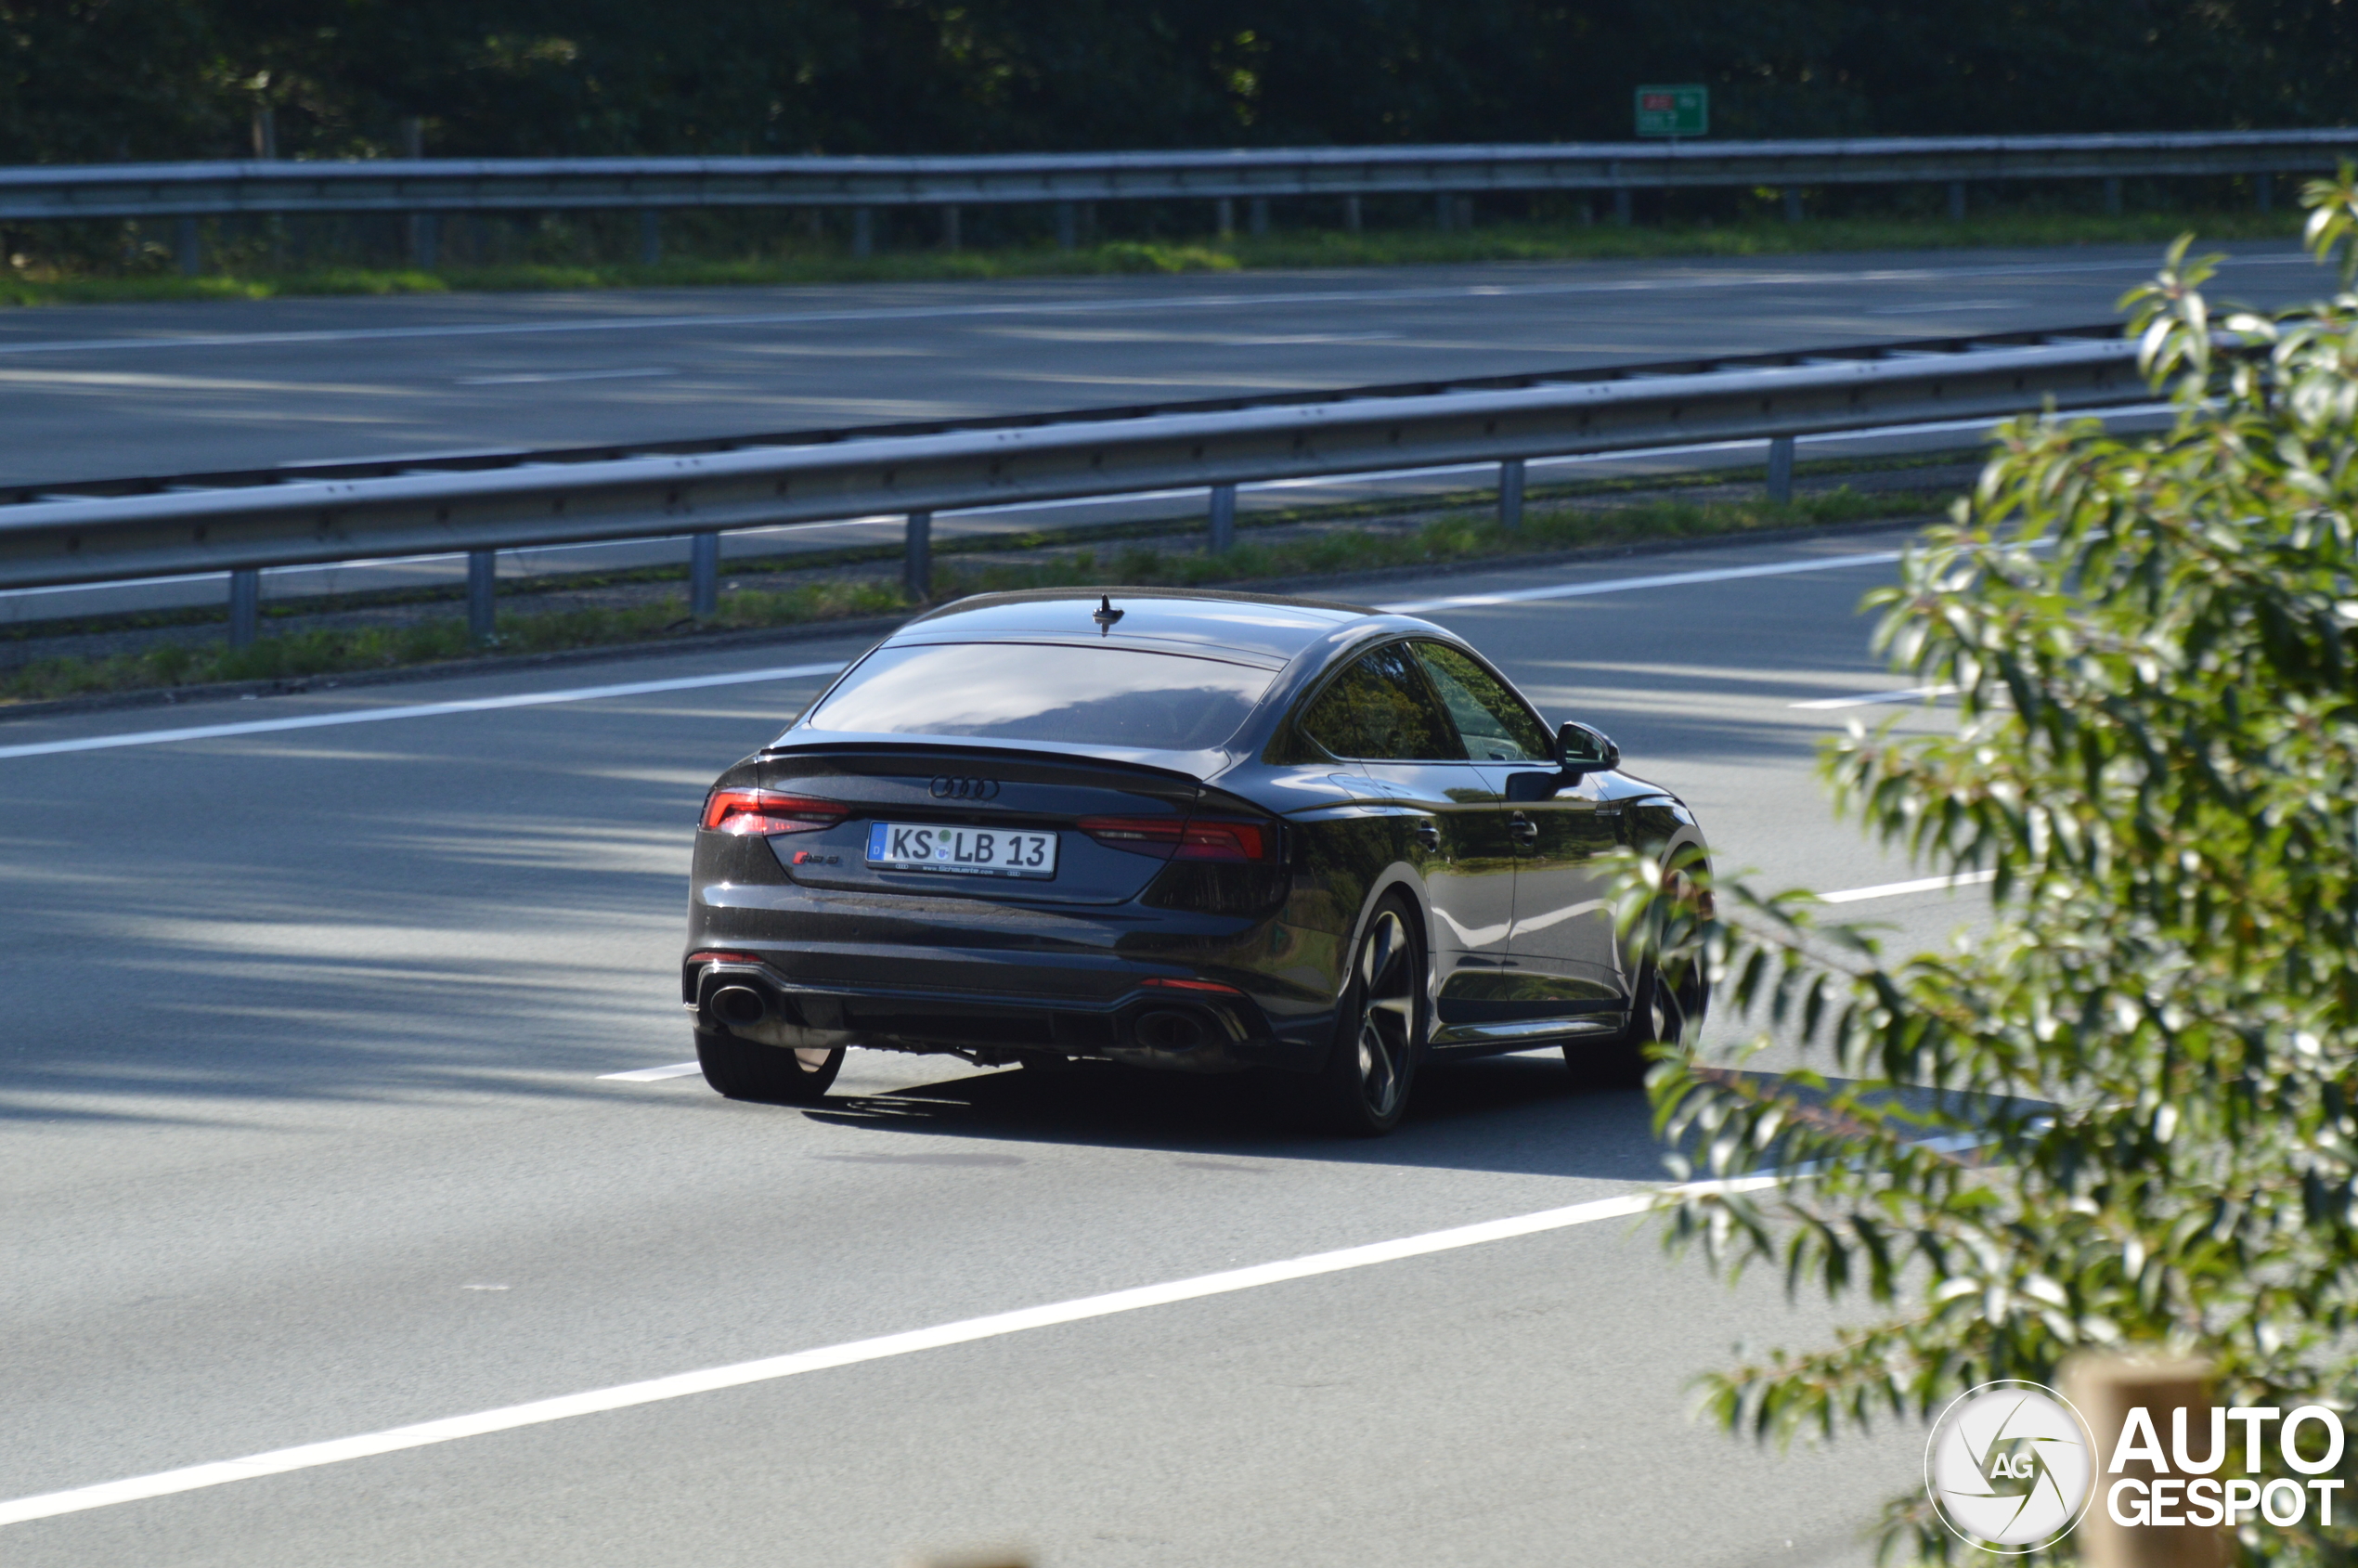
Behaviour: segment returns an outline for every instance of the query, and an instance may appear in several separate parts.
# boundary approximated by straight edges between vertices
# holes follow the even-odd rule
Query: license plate
[[[1059,836],[1054,833],[879,822],[871,824],[865,858],[869,865],[875,868],[990,876],[1045,879],[1055,876]]]

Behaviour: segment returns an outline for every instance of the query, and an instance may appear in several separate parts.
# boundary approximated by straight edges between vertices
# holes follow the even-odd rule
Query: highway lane
[[[2151,275],[2157,253],[2142,246],[2060,250],[1491,266],[1160,278],[1090,278],[994,282],[71,307],[0,313],[0,416],[14,437],[0,453],[0,486],[447,451],[654,439],[1134,403],[2076,324],[2108,318],[2121,291]],[[2327,282],[2288,242],[2246,245],[2217,290],[2261,305],[2316,294]]]
[[[1585,1089],[1544,1057],[1512,1057],[1431,1075],[1411,1124],[1372,1146],[1306,1139],[1229,1082],[975,1071],[954,1062],[857,1055],[824,1112],[732,1105],[690,1079],[618,1084],[598,1075],[680,1059],[686,1036],[672,997],[688,820],[710,773],[765,737],[817,677],[0,760],[10,1028],[0,1054],[6,1273],[0,1280],[0,1499],[1535,1211],[1629,1191],[1658,1169],[1639,1096]],[[1619,1221],[4,1529],[9,1562],[548,1562],[887,1563],[907,1549],[1016,1539],[1050,1562],[1859,1562],[1851,1532],[1917,1465],[1905,1435],[1784,1463],[1688,1426],[1681,1386],[1738,1340],[1813,1338],[1822,1323],[1763,1289],[1730,1295]],[[1886,689],[1850,607],[1889,568],[1873,564],[1436,612],[1494,651],[1550,712],[1596,719],[1702,810],[1725,863],[1841,888],[1908,875],[1828,818],[1807,770],[1815,737],[1847,712],[1791,706]],[[0,747],[159,729],[826,662],[855,648],[799,641],[761,656],[703,654],[182,710],[36,720],[0,728]],[[1566,582],[1872,554],[1889,538],[1852,536],[1562,568]],[[1973,894],[1920,894],[1856,906],[1928,941],[1973,911]],[[1505,575],[1448,580],[1451,594],[1528,585]]]

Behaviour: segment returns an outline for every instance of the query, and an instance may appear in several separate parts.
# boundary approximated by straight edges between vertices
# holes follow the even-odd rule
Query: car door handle
[[[1535,841],[1538,832],[1537,826],[1525,813],[1516,812],[1510,818],[1509,824],[1509,834],[1519,842],[1527,845]]]
[[[1437,824],[1430,820],[1419,824],[1414,830],[1414,835],[1420,846],[1429,850],[1438,850],[1441,844],[1441,834]]]

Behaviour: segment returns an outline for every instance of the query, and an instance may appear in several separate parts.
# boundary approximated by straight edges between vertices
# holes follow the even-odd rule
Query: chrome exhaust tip
[[[742,985],[729,985],[715,991],[710,997],[707,1005],[713,1016],[725,1024],[739,1027],[758,1026],[769,1016],[770,1008],[767,998],[757,988]]]
[[[1193,1013],[1159,1008],[1140,1014],[1133,1026],[1133,1035],[1138,1045],[1154,1051],[1179,1052],[1190,1050],[1203,1043],[1208,1035],[1203,1021]]]

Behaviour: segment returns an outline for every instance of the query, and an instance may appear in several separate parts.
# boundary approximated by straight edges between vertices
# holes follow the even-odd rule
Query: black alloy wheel
[[[698,1029],[694,1032],[699,1065],[709,1086],[727,1098],[770,1103],[809,1104],[822,1101],[843,1064],[847,1049],[788,1049],[743,1041],[728,1034]]]
[[[1393,1130],[1403,1117],[1426,1032],[1425,967],[1421,940],[1408,913],[1394,900],[1380,906],[1358,942],[1338,1021],[1337,1038],[1315,1094],[1321,1119],[1335,1130],[1354,1136],[1376,1136]]]

